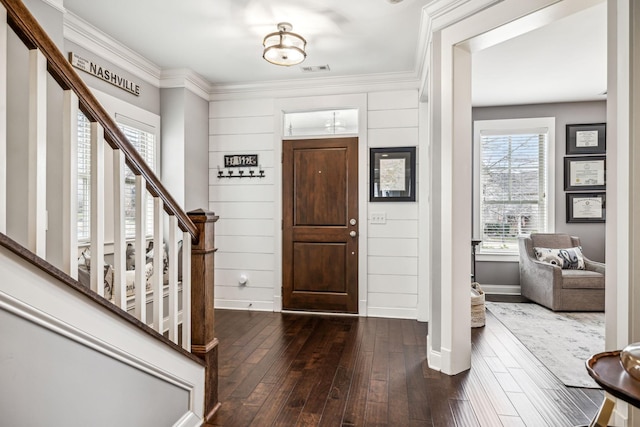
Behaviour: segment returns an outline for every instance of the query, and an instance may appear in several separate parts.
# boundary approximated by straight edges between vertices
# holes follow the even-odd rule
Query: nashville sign
[[[69,60],[74,67],[86,72],[118,87],[131,93],[137,96],[140,96],[140,86],[119,75],[114,72],[104,68],[103,67],[81,57],[71,52],[69,54]]]

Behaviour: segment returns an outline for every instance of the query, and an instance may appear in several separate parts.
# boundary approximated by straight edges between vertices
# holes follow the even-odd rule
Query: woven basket
[[[481,327],[485,326],[485,321],[486,317],[485,312],[485,295],[478,282],[473,282],[471,286],[471,327]]]

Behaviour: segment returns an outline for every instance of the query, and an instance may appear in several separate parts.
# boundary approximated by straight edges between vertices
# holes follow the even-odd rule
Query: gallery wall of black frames
[[[566,201],[566,223],[603,223],[606,219],[606,123],[597,123],[593,124],[566,124],[566,155],[564,159],[564,186]]]

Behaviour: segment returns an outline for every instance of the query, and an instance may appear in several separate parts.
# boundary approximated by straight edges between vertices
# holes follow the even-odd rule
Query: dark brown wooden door
[[[358,138],[333,138],[335,139],[283,140],[283,309],[300,310],[357,313],[358,309],[358,146]]]

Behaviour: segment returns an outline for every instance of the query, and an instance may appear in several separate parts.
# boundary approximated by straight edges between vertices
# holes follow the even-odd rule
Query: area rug
[[[533,303],[502,303],[486,302],[487,309],[506,326],[531,353],[559,379],[566,385],[572,387],[599,388],[597,384],[590,378],[585,368],[585,362],[594,354],[604,351],[604,313],[568,312],[555,312]]]

